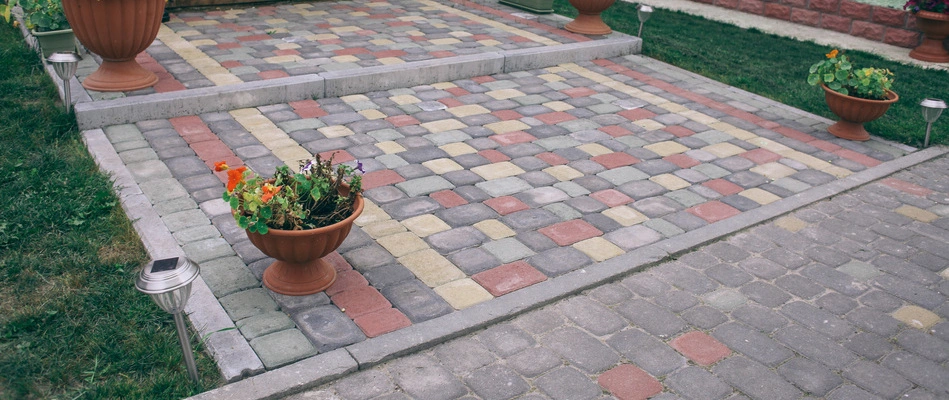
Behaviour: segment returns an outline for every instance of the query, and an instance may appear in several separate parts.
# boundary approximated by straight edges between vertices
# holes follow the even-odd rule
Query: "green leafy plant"
[[[263,178],[243,166],[231,169],[224,161],[215,164],[215,171],[227,171],[228,183],[223,199],[230,204],[239,227],[265,235],[270,229],[295,230],[312,229],[331,225],[352,215],[357,197],[362,191],[361,176],[355,172],[363,172],[362,165],[358,160],[355,167],[344,164],[333,165],[333,158],[323,159],[318,155],[314,159],[301,164],[300,172],[292,173],[287,166],[278,167],[273,178]]]
[[[11,0],[5,5],[0,5],[0,13],[8,23],[12,20],[11,11],[17,4],[22,8],[25,26],[30,29],[39,32],[53,31],[65,29],[70,29],[63,10],[61,0]]]
[[[830,89],[845,95],[874,100],[885,100],[888,96],[887,92],[891,90],[894,75],[890,70],[881,68],[866,68],[856,69],[847,57],[835,49],[825,55],[825,59],[814,64],[810,67],[807,82],[813,86],[824,84]]]

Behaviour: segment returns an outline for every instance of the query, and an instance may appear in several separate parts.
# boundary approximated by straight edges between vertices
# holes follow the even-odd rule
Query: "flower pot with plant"
[[[23,11],[23,22],[37,40],[44,59],[55,52],[66,52],[73,51],[78,53],[75,36],[66,19],[60,0],[12,0],[1,9],[4,17],[8,22],[12,19],[10,13],[13,7],[19,5]]]
[[[865,141],[869,139],[869,133],[864,129],[863,124],[880,118],[899,97],[891,88],[893,81],[893,73],[887,69],[873,68],[856,69],[847,57],[835,49],[826,54],[826,58],[810,67],[807,81],[811,86],[821,85],[829,108],[841,119],[829,127],[828,131],[838,137],[851,140]]]
[[[914,14],[916,18],[916,26],[923,32],[924,36],[922,43],[909,53],[910,57],[924,61],[942,63],[949,62],[949,53],[944,46],[944,41],[949,35],[949,0],[908,0],[903,8]]]
[[[291,172],[287,166],[278,167],[273,178],[263,178],[243,166],[231,169],[223,162],[216,163],[215,171],[227,171],[228,183],[223,198],[230,206],[239,227],[244,228],[250,241],[265,254],[276,259],[263,273],[263,284],[275,292],[287,295],[305,295],[319,292],[329,287],[336,279],[336,270],[322,259],[340,246],[349,233],[355,220],[363,210],[361,178],[355,171],[362,171],[360,162],[355,168],[344,164],[332,165],[332,159],[321,159],[318,155],[315,159],[303,164],[299,172]]]

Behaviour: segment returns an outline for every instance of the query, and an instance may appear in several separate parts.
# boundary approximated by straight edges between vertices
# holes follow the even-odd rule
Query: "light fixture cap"
[[[64,80],[68,80],[75,76],[78,67],[78,63],[81,59],[75,52],[55,52],[48,57],[47,60],[53,67],[57,75]]]
[[[653,11],[652,7],[648,5],[640,4],[637,10],[637,15],[640,21],[640,22],[644,22],[649,19]]]
[[[922,100],[920,104],[922,108],[922,112],[923,116],[927,123],[932,123],[936,121],[942,113],[943,109],[947,108],[947,105],[944,100],[932,98],[927,98]]]
[[[152,261],[145,265],[136,282],[136,289],[147,294],[165,311],[173,314],[183,311],[191,292],[191,283],[199,276],[199,266],[185,257],[174,257]]]

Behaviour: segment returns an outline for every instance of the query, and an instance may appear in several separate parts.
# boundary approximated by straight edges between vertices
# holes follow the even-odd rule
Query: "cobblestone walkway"
[[[737,234],[666,263],[417,354],[368,369],[291,399],[450,399],[454,398],[519,399],[726,399],[797,399],[805,396],[834,399],[936,399],[949,397],[949,279],[949,175],[949,158],[943,157]]]

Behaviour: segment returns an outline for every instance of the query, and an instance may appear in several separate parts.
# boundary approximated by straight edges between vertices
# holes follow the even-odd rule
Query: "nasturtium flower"
[[[279,192],[282,186],[274,186],[268,183],[267,183],[262,186],[262,191],[263,193],[261,197],[261,201],[265,203],[271,200],[274,195]]]
[[[228,178],[227,189],[229,192],[234,190],[238,184],[243,180],[243,173],[247,170],[247,166],[242,166],[237,168],[227,170]]]
[[[837,49],[835,49],[830,52],[826,54],[826,56],[828,59],[835,58],[838,54],[839,53]]]
[[[228,170],[229,168],[225,161],[219,161],[214,163],[215,171],[219,172]]]

